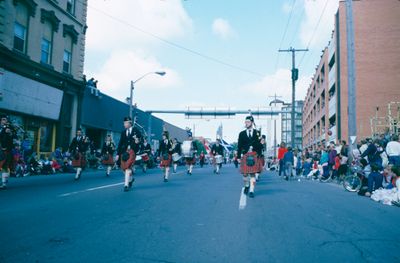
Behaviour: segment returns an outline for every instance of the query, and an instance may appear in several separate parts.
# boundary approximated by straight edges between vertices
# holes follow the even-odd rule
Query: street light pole
[[[130,117],[133,122],[133,115],[132,111],[133,107],[133,95],[134,85],[139,81],[145,77],[152,74],[156,74],[162,76],[163,76],[167,73],[164,71],[158,71],[154,72],[149,72],[141,76],[141,77],[134,81],[131,81],[130,90],[130,94],[129,117]],[[151,132],[151,127],[147,129]],[[151,136],[151,133],[148,136],[149,136],[149,140]],[[151,115],[150,113],[150,117],[151,119]]]

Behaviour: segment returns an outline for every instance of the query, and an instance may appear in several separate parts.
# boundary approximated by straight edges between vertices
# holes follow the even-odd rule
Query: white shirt
[[[400,156],[400,142],[395,141],[391,141],[387,144],[386,148],[386,152],[388,156]]]

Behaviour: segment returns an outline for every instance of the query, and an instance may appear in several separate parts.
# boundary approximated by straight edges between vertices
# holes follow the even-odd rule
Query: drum
[[[174,162],[178,162],[181,158],[181,157],[178,153],[174,153],[173,155],[172,153],[172,158]]]
[[[135,159],[136,162],[140,162],[142,160],[142,156],[141,155],[137,155]]]
[[[215,159],[216,164],[221,164],[223,162],[223,158],[222,155],[217,155],[216,154]]]
[[[195,155],[194,154],[192,147],[192,141],[184,141],[182,144],[182,153],[185,158],[191,158]]]
[[[145,162],[149,161],[149,157],[147,153],[145,153],[141,155],[142,160]]]

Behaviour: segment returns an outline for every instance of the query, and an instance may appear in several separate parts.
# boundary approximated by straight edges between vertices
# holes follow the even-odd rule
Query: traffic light
[[[298,79],[298,74],[299,72],[297,68],[293,68],[295,69],[292,69],[292,80],[297,81]]]

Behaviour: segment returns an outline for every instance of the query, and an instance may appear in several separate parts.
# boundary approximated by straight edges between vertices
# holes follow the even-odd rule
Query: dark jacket
[[[286,152],[283,159],[284,163],[292,163],[290,164],[294,165],[294,153],[291,151],[287,151],[289,152]]]
[[[127,136],[127,129],[121,132],[121,135],[120,140],[117,149],[118,156],[119,155],[123,154],[122,153],[127,151],[127,150],[129,146],[131,150],[132,148],[135,152],[136,154],[139,150],[139,145],[135,143],[135,137],[136,137],[140,140],[142,135],[141,134],[139,130],[135,127],[132,127],[132,131]]]
[[[240,158],[242,154],[246,154],[249,150],[250,146],[252,146],[254,151],[258,154],[261,155],[261,150],[262,146],[259,139],[260,135],[258,131],[254,129],[253,128],[253,133],[251,137],[250,138],[247,134],[247,130],[243,130],[243,131],[239,133],[238,144],[238,157]]]
[[[160,141],[159,155],[162,156],[160,155],[167,154],[171,154],[172,152],[172,144],[170,140],[169,139],[167,143],[165,143],[164,140]]]
[[[75,154],[79,152],[80,153],[85,153],[87,150],[89,145],[86,141],[86,136],[80,136],[79,140],[78,137],[73,138],[73,139],[69,147],[69,152],[73,153]]]
[[[112,155],[115,151],[115,145],[112,141],[108,146],[107,143],[108,142],[104,142],[101,153],[104,155],[105,154],[110,154]]]
[[[224,153],[224,149],[222,145],[216,146],[218,145],[214,144],[211,149],[212,156],[213,155],[223,155]]]

